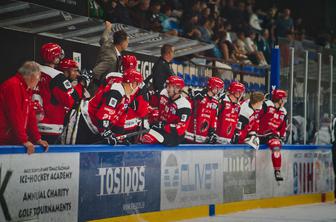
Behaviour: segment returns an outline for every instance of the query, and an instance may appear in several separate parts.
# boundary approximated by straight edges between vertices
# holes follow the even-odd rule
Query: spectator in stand
[[[238,31],[242,30],[245,31],[247,26],[248,27],[249,27],[248,23],[249,19],[249,16],[246,10],[246,4],[243,2],[239,2],[238,5],[235,15],[232,19],[232,25],[235,30],[233,31]]]
[[[219,49],[222,55],[222,57],[225,61],[230,62],[234,62],[234,48],[232,44],[227,40],[227,35],[228,35],[226,31],[224,30],[218,33],[219,40],[218,38],[218,41],[217,46]]]
[[[210,43],[212,42],[213,31],[214,25],[215,27],[215,22],[213,18],[208,18],[210,19],[206,19],[202,25],[198,28],[201,34],[200,40],[205,42]]]
[[[115,18],[116,18],[115,14],[116,8],[118,4],[118,1],[116,0],[108,0],[98,1],[96,0],[102,7],[104,10],[105,14],[105,18],[106,20],[111,22],[115,22]]]
[[[161,25],[163,30],[162,31],[168,34],[173,35],[178,35],[179,23],[177,19],[173,17],[172,16],[172,10],[170,6],[168,5],[164,5],[164,6],[162,9],[162,14],[161,12],[160,17]]]
[[[98,86],[99,86],[105,77],[105,75],[111,72],[121,72],[121,52],[128,48],[128,37],[126,32],[122,30],[118,31],[113,34],[113,43],[111,38],[112,26],[111,22],[105,21],[105,29],[101,37],[100,42],[101,47],[98,55],[95,67],[93,68],[94,78],[93,82],[90,87],[92,96],[93,95]]]
[[[38,130],[36,117],[34,107],[32,100],[32,91],[38,84],[41,74],[39,64],[33,61],[27,61],[19,69],[17,74],[0,84],[0,103],[2,104],[0,110],[0,145],[21,145],[26,146],[28,154],[34,153],[35,149],[33,142],[44,147],[47,152],[48,148],[48,143],[40,138],[41,136]]]
[[[183,26],[184,28],[184,35],[186,38],[195,39],[200,39],[201,35],[201,33],[197,27],[198,27],[198,18],[197,14],[192,14],[187,17],[185,22]]]
[[[157,107],[159,102],[158,100],[160,92],[164,89],[164,85],[169,77],[175,75],[170,66],[170,62],[173,60],[174,56],[174,48],[172,45],[168,44],[164,44],[161,49],[161,56],[156,62],[153,67],[152,72],[152,74],[145,80],[145,84],[149,84],[147,83],[152,79],[153,87],[156,97],[153,97],[152,105]]]
[[[241,62],[245,64],[251,64],[251,61],[249,60],[248,53],[246,49],[245,39],[245,35],[244,32],[239,32],[238,35],[238,37],[234,44],[234,50],[235,48],[234,56],[237,60],[237,61]]]
[[[272,7],[269,11],[267,15],[263,20],[263,24],[262,25],[264,28],[269,30],[270,35],[270,39],[274,42],[276,40],[276,36],[275,29],[276,31],[277,14],[277,9],[276,7]]]
[[[134,26],[139,27],[145,29],[149,29],[150,25],[148,17],[147,17],[149,12],[150,2],[152,1],[148,0],[141,0],[138,5],[132,8],[131,13],[132,20],[134,21]]]
[[[222,16],[228,20],[229,21],[233,21],[236,16],[237,16],[236,13],[237,9],[234,4],[235,1],[233,0],[227,0],[225,5],[222,10]]]
[[[291,11],[288,9],[284,9],[283,14],[277,21],[276,24],[277,36],[280,37],[285,37],[286,33],[289,31],[295,32],[294,31],[294,26],[293,19],[289,16],[291,15]]]
[[[262,52],[265,58],[267,63],[270,64],[271,62],[271,50],[272,44],[270,38],[269,30],[268,29],[264,29],[262,32],[262,34],[259,38],[257,45],[259,47],[257,47],[260,52]]]
[[[265,58],[262,52],[258,51],[256,44],[254,42],[256,37],[256,33],[252,31],[250,31],[247,35],[245,39],[246,50],[247,50],[249,56],[251,61],[257,65],[267,65],[266,59]],[[256,58],[256,62],[255,60]]]
[[[150,24],[149,25],[151,30],[158,32],[161,32],[162,30],[162,28],[160,20],[160,14],[161,6],[159,2],[155,2],[151,4],[150,9],[150,10],[147,15],[147,19],[148,19]]]
[[[332,138],[330,126],[331,124],[330,117],[329,119],[328,114],[325,114],[321,121],[321,125],[319,130],[315,133],[314,144],[331,144],[331,140]]]
[[[128,7],[128,0],[119,0],[119,1],[115,9],[115,18],[113,21],[113,22],[120,23],[128,25],[133,25],[133,20],[132,22],[130,11]]]

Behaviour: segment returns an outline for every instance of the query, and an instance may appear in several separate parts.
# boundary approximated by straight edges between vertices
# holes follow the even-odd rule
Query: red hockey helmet
[[[61,60],[58,67],[61,71],[65,71],[70,69],[73,68],[78,69],[79,67],[78,68],[78,63],[71,59],[65,59]]]
[[[181,78],[177,76],[170,76],[167,80],[167,85],[171,85],[176,86],[182,89],[183,88],[185,84],[184,85],[184,80]]]
[[[283,99],[287,97],[287,92],[283,90],[277,89],[275,90],[273,90],[272,93],[272,100],[278,100]]]
[[[279,150],[281,148],[281,144],[282,145],[280,140],[276,138],[271,138],[273,139],[268,140],[267,144],[271,150]]]
[[[48,63],[54,63],[54,62],[56,58],[62,59],[63,57],[63,51],[61,47],[58,44],[54,43],[47,43],[43,45],[42,46],[40,51],[41,55],[41,56],[44,61]]]
[[[211,77],[208,81],[208,87],[210,90],[216,88],[218,88],[220,90],[224,87],[224,83],[223,80],[217,77]]]
[[[135,56],[133,55],[124,55],[122,58],[122,62],[123,70],[132,69],[136,69],[137,65],[137,60]]]
[[[141,73],[134,69],[126,69],[128,70],[124,71],[123,78],[123,82],[126,83],[131,83],[135,82],[139,83],[139,84],[143,82],[143,78]]]
[[[229,87],[228,90],[231,93],[235,93],[239,92],[240,93],[244,93],[245,91],[245,87],[242,83],[238,82],[232,82]]]

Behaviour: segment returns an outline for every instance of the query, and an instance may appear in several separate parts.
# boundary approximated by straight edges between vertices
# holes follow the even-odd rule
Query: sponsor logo
[[[179,164],[177,159],[174,154],[170,154],[167,159],[163,171],[163,185],[166,198],[170,202],[174,202],[179,192],[187,194],[196,193],[206,190],[210,191],[215,189],[215,188],[219,183],[218,178],[220,178],[219,166],[218,163],[194,163],[190,164],[184,163]]]
[[[67,80],[63,82],[63,84],[65,88],[66,90],[67,88],[67,90],[72,88],[72,86],[69,80]]]
[[[114,108],[116,107],[117,103],[117,99],[113,98],[111,98],[108,105]]]
[[[98,196],[114,195],[121,194],[127,194],[139,192],[145,192],[145,166],[130,166],[128,167],[110,167],[98,168],[98,177],[100,177],[100,190]]]

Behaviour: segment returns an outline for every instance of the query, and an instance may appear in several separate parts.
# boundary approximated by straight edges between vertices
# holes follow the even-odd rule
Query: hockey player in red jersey
[[[85,89],[89,84],[90,80],[90,76],[81,75],[79,71],[78,63],[71,59],[62,59],[58,66],[58,69],[63,72],[65,76],[71,83],[73,87],[76,91],[80,99],[88,99],[90,96],[89,92]]]
[[[127,117],[127,111],[131,103],[134,96],[143,80],[141,73],[140,73],[133,69],[129,69],[124,72],[122,83],[117,82],[117,83],[108,84],[103,90],[98,91],[96,95],[89,101],[84,101],[81,105],[81,112],[74,115],[70,120],[69,132],[66,132],[65,144],[82,144],[103,143],[116,144],[115,135],[121,135],[125,133],[125,125]]]
[[[252,92],[249,99],[243,102],[240,108],[239,118],[234,138],[233,143],[237,143],[242,144],[244,143],[249,145],[258,150],[260,144],[259,137],[256,135],[259,130],[259,117],[261,109],[264,99],[264,94],[260,92]]]
[[[222,144],[227,144],[231,143],[231,141],[234,135],[235,130],[237,126],[239,113],[240,109],[240,102],[245,92],[245,87],[242,83],[236,82],[232,82],[229,87],[226,93],[220,98],[218,115],[217,134],[217,143]]]
[[[201,91],[196,91],[190,100],[192,109],[191,116],[191,120],[187,131],[185,137],[187,143],[212,143],[215,136],[217,125],[217,117],[218,103],[217,96],[219,92],[223,90],[224,82],[220,78],[216,77],[211,77],[208,82],[208,88]]]
[[[60,46],[54,43],[46,43],[41,48],[41,56],[45,63],[46,64],[41,66],[41,78],[38,84],[37,88],[33,97],[35,101],[40,101],[40,105],[43,109],[44,116],[42,116],[38,124],[39,131],[44,139],[45,138],[51,144],[55,143],[61,134],[63,130],[64,119],[67,112],[79,103],[79,96],[72,86],[70,82],[63,73],[55,68],[60,62],[63,56],[63,51]]]
[[[271,96],[271,100],[266,100],[263,104],[260,116],[260,123],[259,134],[263,136],[260,137],[262,144],[267,144],[272,152],[272,161],[274,169],[275,179],[278,181],[282,181],[283,179],[280,173],[281,167],[281,153],[282,141],[284,141],[286,135],[287,123],[287,112],[284,106],[287,100],[287,92],[283,90],[273,90]]]
[[[190,121],[191,107],[190,102],[186,98],[182,96],[182,90],[184,86],[184,81],[180,77],[174,76],[170,76],[167,81],[167,87],[161,91],[160,95],[159,116],[160,123],[152,127],[148,133],[144,135],[142,141],[146,144],[154,144],[159,143],[164,144],[170,146],[175,146],[181,143],[184,139],[185,133],[188,127]]]

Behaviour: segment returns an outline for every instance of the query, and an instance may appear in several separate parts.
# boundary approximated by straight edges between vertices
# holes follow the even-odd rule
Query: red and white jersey
[[[218,134],[217,141],[219,143],[230,143],[233,136],[235,132],[235,130],[237,126],[240,109],[240,104],[238,103],[233,103],[229,97],[228,95],[224,94],[219,103],[218,121],[217,128],[217,136]]]
[[[134,99],[131,99],[133,104],[128,107],[127,114],[124,127],[125,133],[128,133],[133,132],[138,129],[139,126],[141,122],[141,119],[145,118],[148,114],[149,110],[149,102],[144,99],[142,95],[136,95]]]
[[[248,135],[248,134],[252,132],[257,133],[259,130],[259,120],[260,110],[254,110],[250,104],[250,100],[246,100],[241,106],[239,116],[238,124],[237,124],[238,142],[242,144]]]
[[[43,109],[44,117],[41,118],[38,124],[39,132],[46,135],[58,135],[62,133],[63,129],[64,119],[66,114],[73,106],[79,102],[79,97],[77,93],[72,86],[70,82],[64,75],[62,72],[50,67],[46,66],[41,66],[41,77],[33,96],[34,100],[43,104],[40,104]]]
[[[84,101],[81,105],[81,112],[86,122],[92,133],[96,134],[100,134],[109,129],[116,134],[124,134],[124,128],[127,116],[127,110],[130,103],[130,99],[126,95],[123,87],[121,83],[114,83],[106,86],[103,90],[99,90],[96,94],[92,99],[88,101]]]
[[[263,135],[267,135],[269,134],[274,135],[280,137],[285,137],[286,135],[287,121],[287,112],[285,108],[284,107],[278,108],[275,107],[274,103],[270,100],[266,100],[263,104],[262,111],[261,109],[260,116],[260,121],[259,134]]]
[[[181,95],[175,100],[168,99],[168,93],[165,88],[160,94],[160,104],[159,106],[160,120],[163,125],[164,131],[167,133],[175,133],[179,136],[184,136],[185,133],[189,125],[190,120],[191,108],[191,104],[186,98]]]
[[[190,142],[203,143],[208,139],[209,133],[215,133],[217,126],[217,121],[218,101],[216,98],[208,96],[206,89],[202,91],[196,91],[193,100],[189,100],[191,103],[191,120],[185,136],[186,140]]]

